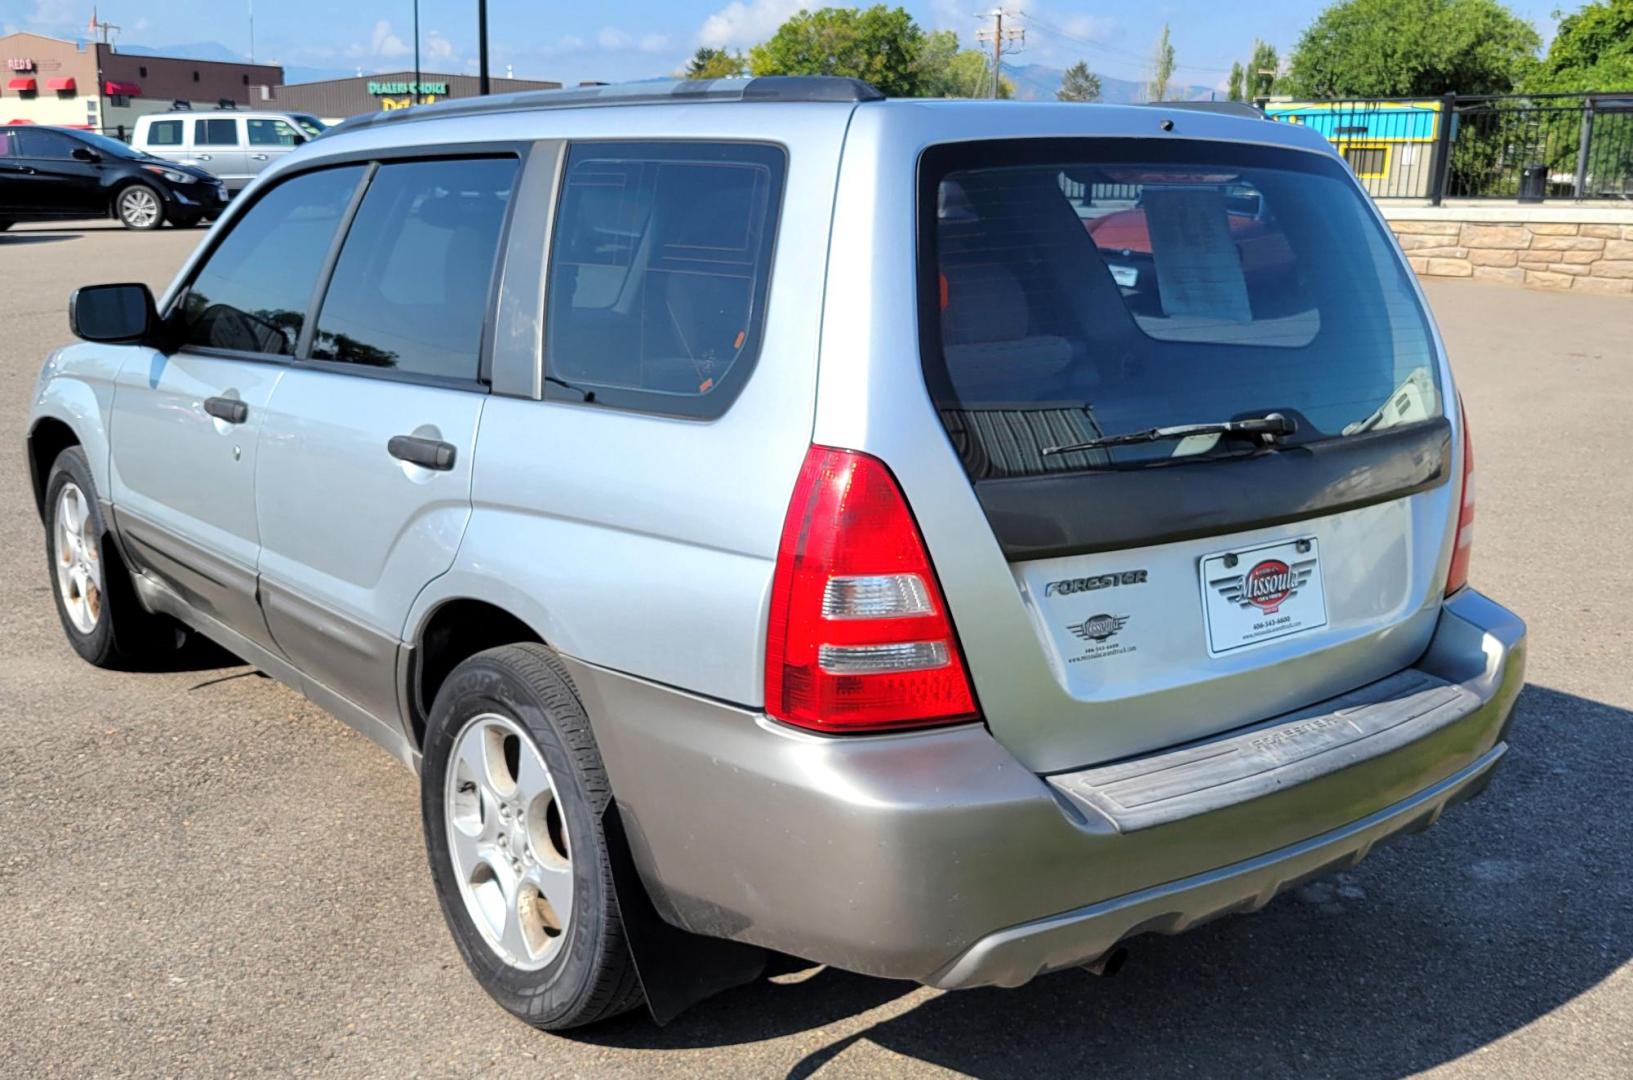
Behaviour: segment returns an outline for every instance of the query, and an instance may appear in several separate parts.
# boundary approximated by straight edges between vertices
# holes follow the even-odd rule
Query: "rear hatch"
[[[982,710],[994,734],[1044,772],[1171,746],[1329,698],[1411,664],[1433,633],[1449,555],[1452,441],[1435,338],[1398,252],[1342,161],[1324,153],[1230,142],[1111,138],[995,140],[930,147],[920,161],[920,335],[926,383],[1023,602],[1033,635],[998,647],[1034,653],[994,655],[990,636],[964,634]],[[1057,686],[1048,693],[991,675],[1040,653]],[[946,583],[960,625],[983,615],[958,608],[962,582]],[[1119,436],[1193,425],[1201,428],[1120,441]]]

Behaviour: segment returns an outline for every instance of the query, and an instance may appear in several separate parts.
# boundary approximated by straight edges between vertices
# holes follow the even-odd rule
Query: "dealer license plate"
[[[1313,536],[1205,556],[1199,565],[1210,656],[1216,656],[1322,627],[1327,621],[1318,546]]]

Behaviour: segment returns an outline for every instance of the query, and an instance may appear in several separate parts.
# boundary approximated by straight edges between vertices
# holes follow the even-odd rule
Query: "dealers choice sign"
[[[429,82],[371,81],[366,84],[369,95],[379,98],[382,110],[389,110],[407,108],[416,103],[428,104],[448,94],[448,84],[444,82]]]

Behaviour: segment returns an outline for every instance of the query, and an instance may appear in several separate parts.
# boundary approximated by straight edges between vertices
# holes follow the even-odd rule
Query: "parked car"
[[[201,168],[222,179],[231,194],[239,191],[264,170],[326,129],[319,119],[300,113],[233,110],[177,110],[138,117],[132,136],[132,145],[142,151],[180,163]]]
[[[158,159],[94,132],[29,125],[0,126],[0,232],[17,222],[114,217],[130,229],[154,229],[167,222],[187,228],[218,215],[226,203],[226,194],[217,179],[202,170]]]
[[[1163,105],[1133,107],[891,101],[853,80],[758,78],[460,100],[348,122],[267,174],[224,218],[157,304],[142,285],[86,286],[69,304],[78,342],[46,361],[26,438],[53,591],[68,641],[91,664],[119,667],[175,639],[174,620],[309,696],[419,771],[430,871],[452,935],[475,978],[512,1014],[554,1030],[647,1004],[663,1019],[704,993],[757,977],[769,952],[944,988],[1017,985],[1058,968],[1113,969],[1125,938],[1258,908],[1288,886],[1343,867],[1482,790],[1504,755],[1526,647],[1523,622],[1467,585],[1475,497],[1468,429],[1434,325],[1401,252],[1353,175],[1317,132]],[[1065,191],[1133,172],[1153,254],[1149,288],[1121,289]],[[1227,214],[1250,188],[1302,271],[1270,287],[1243,270]]]

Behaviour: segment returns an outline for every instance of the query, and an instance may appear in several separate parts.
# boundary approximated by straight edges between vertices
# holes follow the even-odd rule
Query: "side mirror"
[[[139,283],[125,283],[81,287],[72,294],[69,305],[70,330],[78,337],[87,341],[118,344],[138,343],[152,336],[159,325],[154,298],[147,285]]]
[[[82,146],[77,146],[71,150],[71,156],[74,160],[86,163],[95,163],[101,161],[101,155],[91,148]]]

